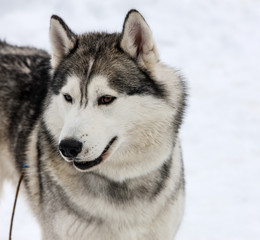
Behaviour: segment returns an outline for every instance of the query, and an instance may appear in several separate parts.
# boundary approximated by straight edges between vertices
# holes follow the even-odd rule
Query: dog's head
[[[81,35],[74,34],[59,16],[52,16],[50,27],[50,39],[52,50],[52,80],[50,88],[50,97],[44,118],[47,127],[56,143],[62,157],[67,161],[72,163],[78,171],[88,171],[95,170],[114,178],[133,177],[155,168],[168,158],[171,153],[181,119],[184,95],[182,82],[174,71],[160,63],[156,47],[149,27],[138,11],[132,10],[127,14],[121,34],[95,33],[88,33]]]

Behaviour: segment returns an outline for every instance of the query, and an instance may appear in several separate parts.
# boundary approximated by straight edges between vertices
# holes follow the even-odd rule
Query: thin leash
[[[25,163],[22,170],[18,183],[17,187],[16,192],[15,198],[13,206],[12,215],[10,224],[9,235],[9,240],[12,240],[12,234],[13,224],[15,212],[16,206],[17,201],[20,188],[24,175],[25,169],[28,168],[28,165]]]

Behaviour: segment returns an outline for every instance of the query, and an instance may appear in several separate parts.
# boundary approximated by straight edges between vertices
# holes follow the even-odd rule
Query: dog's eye
[[[100,97],[98,100],[98,105],[104,105],[112,103],[112,102],[117,98],[109,95],[107,95]]]
[[[72,103],[72,99],[73,100],[71,96],[69,94],[65,94],[63,95],[65,100],[70,103]]]

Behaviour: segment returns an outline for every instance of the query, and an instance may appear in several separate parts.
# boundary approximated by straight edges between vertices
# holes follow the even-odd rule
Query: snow
[[[103,1],[99,0],[89,1],[47,0],[43,1],[29,0],[11,0],[0,4],[0,37],[12,43],[49,49],[48,37],[49,19],[52,14],[60,15],[73,30],[79,33],[96,30],[121,31],[124,16],[130,8],[136,8],[143,14],[151,28],[159,50],[162,61],[181,70],[188,82],[189,97],[185,120],[181,133],[186,173],[186,188],[187,194],[185,216],[176,240],[200,240],[260,240],[260,161],[260,140],[260,99],[259,95],[260,87],[260,2],[256,0],[227,0],[223,1],[211,0],[163,0],[123,1],[117,0]],[[14,226],[13,239],[40,239],[40,230],[24,198],[19,198]],[[3,200],[0,203],[0,239],[8,239],[9,223],[15,190],[9,184],[5,184]]]

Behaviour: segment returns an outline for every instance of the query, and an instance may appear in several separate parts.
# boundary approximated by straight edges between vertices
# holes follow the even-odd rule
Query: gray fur
[[[74,34],[58,16],[52,16],[51,39],[53,46],[52,64],[49,54],[44,51],[33,48],[12,46],[5,42],[0,42],[0,172],[10,178],[15,172],[15,180],[21,171],[25,162],[29,165],[23,182],[31,205],[42,227],[43,239],[112,239],[117,240],[121,239],[132,240],[136,239],[163,240],[170,240],[176,233],[182,216],[184,191],[184,174],[178,133],[182,120],[185,103],[185,90],[184,83],[174,71],[168,70],[175,84],[174,96],[169,86],[173,86],[169,79],[157,79],[157,51],[151,39],[139,41],[140,36],[145,37],[149,29],[141,15],[134,9],[127,14],[122,33],[88,33],[81,35]],[[173,113],[168,128],[172,131],[169,151],[156,168],[148,172],[144,168],[139,177],[128,177],[118,180],[97,167],[87,172],[78,172],[71,163],[65,162],[59,152],[59,143],[47,122],[45,114],[49,109],[54,97],[61,95],[61,90],[68,82],[68,76],[76,76],[80,81],[80,109],[87,110],[89,103],[88,88],[96,81],[98,75],[106,76],[110,88],[124,98],[134,96],[139,96],[144,99],[151,97],[157,100],[166,109],[172,109]],[[129,46],[127,31],[132,27],[138,34],[133,41],[137,46]],[[148,45],[151,49],[147,56],[145,52]],[[105,161],[104,166],[110,167],[110,163]],[[158,69],[167,68],[163,65],[159,65]],[[143,25],[143,29],[139,29],[139,25]],[[146,40],[147,46],[142,45]],[[141,31],[146,31],[144,36]],[[55,55],[55,50],[60,53]],[[158,72],[163,75],[163,70]]]

